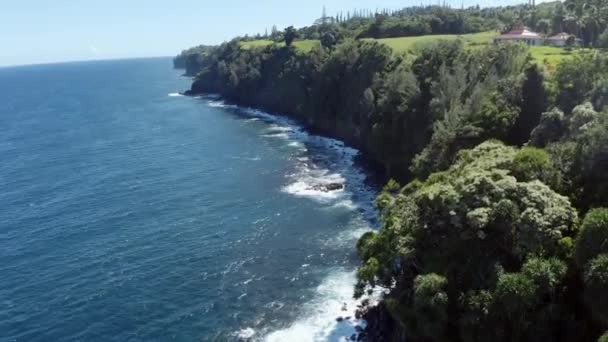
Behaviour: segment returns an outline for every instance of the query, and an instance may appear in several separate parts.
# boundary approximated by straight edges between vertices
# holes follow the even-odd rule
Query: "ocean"
[[[358,236],[374,228],[376,212],[371,207],[377,188],[367,183],[365,171],[354,162],[357,151],[331,139],[311,135],[291,120],[252,109],[228,105],[216,96],[186,97],[180,95],[192,82],[173,69],[169,58],[147,59],[87,62],[0,68],[0,341],[341,341],[351,336],[360,322],[353,318],[356,303],[352,298],[357,260],[355,247]],[[343,181],[345,188],[331,193],[313,189],[314,184]],[[353,317],[337,323],[336,317]]]

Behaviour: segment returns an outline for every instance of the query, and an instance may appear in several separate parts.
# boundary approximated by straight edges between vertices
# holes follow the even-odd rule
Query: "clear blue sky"
[[[0,66],[78,60],[174,55],[185,48],[203,43],[215,45],[236,35],[262,33],[274,24],[281,28],[291,25],[298,27],[307,25],[320,16],[324,5],[329,15],[355,8],[398,8],[422,3],[418,1],[374,0],[307,0],[301,1],[269,0],[51,0],[2,0],[0,7]],[[490,5],[519,3],[526,0],[466,0],[464,5]],[[436,3],[439,0],[424,0],[423,4]],[[451,0],[454,6],[460,6],[460,0]]]

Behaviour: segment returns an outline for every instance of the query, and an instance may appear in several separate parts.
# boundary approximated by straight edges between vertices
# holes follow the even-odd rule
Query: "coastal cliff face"
[[[356,148],[383,174],[405,180],[410,177],[409,166],[413,157],[420,152],[429,139],[432,131],[431,118],[423,111],[427,104],[420,96],[419,82],[406,61],[400,57],[396,57],[391,49],[379,43],[362,41],[350,41],[331,49],[319,48],[305,53],[293,47],[270,46],[257,49],[243,49],[235,42],[219,46],[200,67],[200,71],[188,94],[211,93],[220,94],[226,100],[240,105],[254,107],[288,116],[298,120],[313,132],[339,139]],[[407,80],[402,84],[396,84],[396,78]],[[427,77],[421,73],[420,79]]]
[[[206,94],[219,94],[227,101],[243,106],[259,108],[265,111],[278,113],[298,120],[312,132],[338,139],[360,150],[371,168],[381,177],[408,173],[406,164],[390,164],[387,153],[381,154],[375,149],[383,149],[375,139],[373,112],[377,111],[370,96],[372,84],[377,81],[391,57],[390,50],[379,56],[381,62],[366,73],[363,69],[358,75],[352,72],[353,66],[348,64],[361,64],[363,61],[338,62],[332,67],[343,69],[331,77],[322,77],[321,73],[329,71],[315,70],[310,58],[303,56],[292,49],[272,49],[267,61],[256,65],[263,71],[258,75],[254,76],[255,84],[248,84],[242,78],[237,81],[235,75],[239,72],[227,72],[225,63],[220,62],[207,64],[206,68],[194,81],[187,95]],[[405,331],[391,316],[384,303],[380,302],[377,306],[367,308],[364,317],[368,323],[364,336],[371,342],[405,341]],[[250,51],[234,50],[230,55],[232,61],[251,58]],[[375,45],[355,47],[370,54]],[[295,74],[307,75],[306,79],[299,77]],[[246,71],[250,76],[254,72],[250,69]],[[327,58],[330,56],[316,56],[320,58]],[[419,134],[427,134],[423,129]]]
[[[349,41],[333,47],[302,52],[292,47],[271,46],[245,49],[236,41],[217,47],[204,62],[188,94],[214,93],[235,104],[255,107],[295,118],[313,131],[340,139],[355,147],[403,185],[390,180],[376,201],[383,228],[363,235],[356,246],[362,260],[353,294],[360,298],[369,286],[391,289],[384,302],[369,309],[365,317],[369,324],[365,335],[369,341],[404,341],[407,327],[407,341],[483,341],[491,339],[502,341],[572,340],[595,341],[604,328],[605,305],[591,306],[586,301],[607,288],[604,280],[582,285],[608,274],[608,251],[602,249],[591,265],[573,260],[577,249],[587,249],[577,242],[578,214],[607,205],[605,197],[597,198],[595,189],[605,189],[605,162],[608,112],[599,113],[589,102],[575,107],[566,114],[556,109],[546,113],[550,101],[542,70],[530,60],[525,45],[510,44],[467,49],[458,41],[440,42],[412,56],[397,56],[389,49],[375,42]],[[585,96],[572,97],[569,78],[575,78],[581,64],[591,81],[595,65],[607,65],[603,55],[590,56],[562,64],[554,73],[555,97],[571,104],[585,102]],[[597,213],[600,227],[608,227],[608,215]],[[527,142],[536,147],[516,147]],[[578,164],[578,159],[598,161]]]
[[[384,302],[380,302],[375,306],[369,308],[363,316],[367,323],[367,326],[365,330],[368,342],[406,342],[406,330],[403,326],[393,319],[388,310]]]
[[[207,79],[198,79],[194,81],[191,90],[186,93],[190,95],[201,94],[219,94],[227,101],[243,106],[258,108],[268,112],[277,113],[293,118],[297,120],[304,125],[312,132],[338,139],[348,144],[361,150],[367,155],[369,151],[366,146],[366,139],[369,132],[358,123],[348,120],[343,120],[335,121],[321,115],[310,115],[306,109],[291,105],[291,96],[285,95],[271,95],[280,93],[280,90],[269,87],[256,89],[253,91],[245,93],[235,93],[228,91],[220,86],[215,82],[211,82]]]

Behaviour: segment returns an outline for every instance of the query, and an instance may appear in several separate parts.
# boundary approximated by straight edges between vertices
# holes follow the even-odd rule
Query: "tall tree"
[[[285,42],[288,47],[292,45],[293,41],[297,38],[297,33],[296,29],[292,26],[290,26],[285,29],[284,36]]]

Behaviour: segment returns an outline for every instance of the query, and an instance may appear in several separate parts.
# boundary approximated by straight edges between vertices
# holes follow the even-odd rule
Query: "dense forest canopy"
[[[600,46],[607,37],[608,3],[604,0],[588,1],[570,0],[533,6],[455,9],[440,7],[417,7],[394,11],[385,10],[339,13],[334,19],[324,15],[315,25],[297,30],[292,27],[258,37],[286,42],[243,49],[244,36],[216,47],[183,52],[175,61],[190,61],[189,72],[197,75],[190,93],[219,93],[230,101],[288,115],[320,133],[335,136],[357,147],[392,179],[377,200],[383,225],[381,230],[363,235],[356,248],[362,260],[355,293],[358,297],[377,287],[385,289],[384,303],[396,329],[401,329],[411,341],[516,341],[565,340],[596,341],[608,328],[608,55],[601,49],[583,49],[550,68],[532,58],[528,46],[516,43],[467,45],[460,39],[434,41],[412,53],[399,54],[377,41],[359,38],[476,32],[525,25],[547,34],[565,31],[578,35],[587,47]],[[294,47],[296,39],[318,39],[321,43],[307,51]]]

